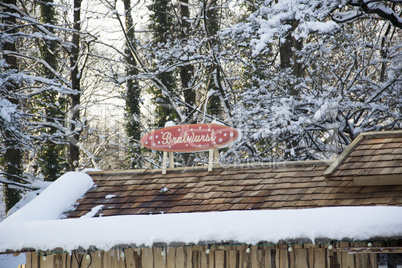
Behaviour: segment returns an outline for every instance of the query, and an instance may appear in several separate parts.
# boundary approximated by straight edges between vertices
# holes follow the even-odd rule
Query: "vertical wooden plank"
[[[251,263],[251,267],[254,268],[259,268],[258,261],[258,247],[256,246],[251,246],[250,257]]]
[[[141,250],[141,263],[143,268],[152,268],[154,267],[153,258],[153,252],[152,248],[144,248],[142,249]]]
[[[278,247],[276,257],[276,267],[289,267],[288,245],[278,245]]]
[[[100,255],[100,263],[101,267],[110,267],[112,263],[111,262],[111,254],[108,253],[110,252],[100,251],[99,251],[98,255]]]
[[[173,247],[168,247],[166,251],[166,264],[167,268],[175,268],[176,251],[177,250]]]
[[[341,267],[350,268],[355,268],[355,254],[349,254],[349,252],[341,252],[342,258],[342,262],[340,263]]]
[[[323,268],[327,267],[327,258],[326,253],[327,253],[325,248],[318,248],[318,247],[314,249],[314,267],[323,267]]]
[[[154,247],[153,249],[154,263],[154,267],[163,268],[167,267],[166,266],[166,253],[165,248]]]
[[[358,268],[363,267],[361,268],[372,267],[377,267],[378,260],[377,259],[378,254],[370,253],[362,253],[358,254],[355,254],[355,263],[356,263],[355,267]]]
[[[215,266],[215,251],[211,250],[211,251],[208,257],[209,266],[210,268],[214,268]]]
[[[277,253],[276,254],[277,250],[277,249],[278,248],[274,247],[270,249],[271,261],[270,265],[267,267],[271,267],[273,268],[277,267],[276,257]]]
[[[116,250],[110,250],[106,252],[104,252],[105,256],[108,260],[109,266],[105,266],[108,267],[116,268],[117,253],[118,254]]]
[[[271,267],[272,259],[271,254],[271,250],[270,248],[266,248],[264,251],[265,255],[265,263],[264,267],[268,267],[267,268]]]
[[[242,268],[251,268],[251,250],[250,253],[248,253],[246,251],[247,247],[246,249],[240,249],[239,252],[239,267]]]
[[[48,257],[47,255],[45,259],[44,256],[39,256],[39,267],[42,268],[52,268],[53,266],[53,259],[54,255],[49,255]]]
[[[88,267],[91,263],[91,267],[95,267],[92,264],[92,254],[83,253],[79,254],[79,256],[80,260],[82,257],[81,266],[82,267]]]
[[[184,247],[183,250],[184,248],[185,258],[185,267],[187,268],[191,268],[192,260],[192,248],[190,247]]]
[[[141,258],[141,249],[132,250],[135,252],[133,252],[133,256],[135,264],[135,266],[136,268],[140,268],[142,267]]]
[[[308,257],[308,249],[302,248],[295,248],[294,251],[294,262],[292,267],[303,268],[309,268]]]
[[[205,268],[209,268],[209,259],[211,254],[213,254],[213,253],[211,250],[209,254],[206,254],[206,251],[207,247],[203,247],[201,251],[199,253],[199,267]]]
[[[124,249],[124,267],[129,268],[137,268],[136,263],[134,258],[134,254],[138,255],[137,254],[132,248],[126,248],[128,249]],[[99,267],[97,266],[92,266],[95,267]]]
[[[227,266],[225,267],[232,268],[237,268],[239,264],[239,254],[237,250],[230,250],[228,251],[227,252]]]
[[[349,252],[345,251],[341,252],[338,252],[338,263],[339,263],[341,267],[350,268],[355,268],[355,254],[349,254]],[[340,242],[339,245],[340,248],[347,248],[351,246],[351,244],[347,242]]]
[[[200,260],[199,255],[200,251],[195,248],[196,249],[192,249],[191,252],[192,259],[191,264],[192,262],[192,268],[196,268],[200,267]]]
[[[279,247],[276,249],[275,256],[275,262],[276,266],[274,267],[279,268],[281,267],[280,258],[281,250]]]
[[[27,252],[26,255],[26,268],[32,268],[32,263],[31,265],[32,259],[32,254],[34,253],[30,252]]]
[[[254,267],[256,268],[265,267],[265,250],[263,249],[259,249],[257,245],[256,247],[251,247],[250,257],[251,261],[251,267],[254,268]]]
[[[102,251],[94,251],[89,253],[91,262],[91,267],[102,267],[103,258],[102,253]],[[70,255],[68,254],[67,253],[64,259],[64,263],[65,262],[65,258],[70,258]],[[64,268],[68,268],[69,266],[70,265],[66,265],[68,266]],[[69,260],[66,261],[69,263]]]
[[[185,262],[186,264],[184,248],[182,247],[177,247],[175,251],[175,268],[184,268],[186,267]]]
[[[36,252],[32,252],[31,254],[30,267],[33,268],[38,268],[38,256]]]
[[[296,251],[295,247],[292,247],[292,251],[291,249],[290,253],[288,249],[288,267],[291,268],[296,268],[295,263],[295,249]]]
[[[55,256],[54,254],[53,263],[53,268],[64,268],[65,263],[62,261],[64,260],[63,257],[64,254],[56,254]]]
[[[192,266],[192,248],[190,247],[177,247],[175,250],[175,268],[191,268]]]
[[[371,253],[373,254],[369,254],[369,258],[371,266],[373,267],[377,267],[379,254],[375,254]]]
[[[215,254],[215,268],[225,268],[225,256],[224,251],[220,250],[218,250],[214,252]]]

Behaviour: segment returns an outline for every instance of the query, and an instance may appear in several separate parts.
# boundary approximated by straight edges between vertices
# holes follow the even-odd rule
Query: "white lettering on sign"
[[[165,144],[164,145],[173,143],[174,144],[186,143],[207,142],[215,141],[216,137],[215,132],[213,129],[210,134],[201,134],[203,135],[197,134],[197,135],[193,132],[192,131],[190,135],[187,135],[187,131],[184,132],[183,136],[175,137],[174,138],[171,132],[165,132],[162,136],[162,144]]]

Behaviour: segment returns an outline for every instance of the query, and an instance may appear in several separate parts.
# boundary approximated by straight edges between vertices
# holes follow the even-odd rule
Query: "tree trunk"
[[[69,139],[69,165],[71,170],[75,170],[78,166],[79,162],[79,150],[78,143],[80,138],[81,128],[77,127],[80,121],[80,109],[79,107],[81,103],[80,98],[80,84],[81,77],[78,64],[80,47],[80,37],[79,33],[81,29],[80,25],[81,15],[81,0],[74,0],[73,27],[74,31],[72,35],[72,40],[73,46],[71,52],[70,58],[71,74],[71,79],[72,89],[78,91],[79,93],[73,94],[70,95],[71,105],[71,115],[70,130],[72,135]]]
[[[293,20],[288,22],[291,26],[291,28],[283,43],[280,46],[280,65],[284,72],[287,72],[291,67],[294,78],[302,77],[303,73],[302,64],[298,62],[298,58],[296,52],[302,49],[302,40],[297,40],[292,36],[292,32],[296,29],[299,21]],[[285,140],[286,145],[286,149],[283,157],[287,160],[292,160],[298,156],[295,153],[297,154],[297,148],[299,144],[299,140],[294,138],[299,136],[294,134],[296,133],[286,132],[284,137],[281,138]],[[300,94],[295,87],[295,82],[289,83],[287,85],[289,92],[289,94],[295,98]]]
[[[7,180],[22,183],[21,176],[22,178],[22,163],[23,153],[19,146],[19,142],[9,131],[5,131],[5,140],[4,138],[5,152],[0,160],[4,170],[5,176]],[[3,191],[4,193],[5,209],[7,213],[20,199],[21,190],[11,188],[4,184]],[[2,18],[4,31],[11,35],[16,32],[15,30],[16,20],[14,16],[8,16]],[[18,69],[18,63],[16,57],[5,55],[2,56],[6,64],[4,69],[15,73]],[[18,84],[14,81],[5,84],[6,91],[11,93],[17,91]],[[4,42],[2,49],[10,51],[17,51],[15,42]],[[5,98],[15,105],[19,104],[17,99],[12,97],[12,93]],[[4,3],[11,6],[16,6],[16,0],[4,0]],[[14,9],[4,8],[4,13],[15,13]]]

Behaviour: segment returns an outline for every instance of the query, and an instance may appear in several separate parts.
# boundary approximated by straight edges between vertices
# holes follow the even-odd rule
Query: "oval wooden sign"
[[[201,151],[224,146],[238,138],[239,134],[236,129],[222,125],[214,124],[189,124],[187,125],[181,125],[163,128],[149,133],[141,138],[140,142],[143,146],[154,150],[172,152],[190,152]]]

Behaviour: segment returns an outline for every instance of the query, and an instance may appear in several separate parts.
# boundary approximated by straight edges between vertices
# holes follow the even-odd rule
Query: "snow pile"
[[[255,244],[262,241],[276,243],[282,240],[314,239],[349,240],[367,240],[379,237],[402,237],[402,207],[341,207],[308,209],[286,210],[238,211],[218,212],[120,216],[91,218],[100,207],[95,207],[90,214],[78,219],[60,219],[60,215],[88,190],[94,185],[89,175],[81,173],[68,173],[51,185],[39,196],[30,203],[0,224],[0,252],[11,250],[17,251],[29,248],[40,250],[51,250],[57,248],[62,248],[68,251],[74,250],[80,247],[86,249],[90,247],[107,250],[119,245],[127,244],[139,246],[151,246],[155,243],[189,243],[234,241],[238,243]]]
[[[13,206],[8,212],[7,215],[11,215],[27,204],[35,198],[45,189],[53,182],[40,181],[36,181],[38,182],[31,182],[30,186],[38,190],[34,190],[26,192],[18,203]]]
[[[84,173],[74,172],[69,172],[62,176],[55,182],[51,184],[37,197],[20,209],[4,220],[4,225],[10,224],[44,220],[52,220],[57,219],[70,207],[75,204],[76,200],[83,196],[88,190],[94,186],[94,184],[90,176]],[[0,227],[1,228],[3,224]]]

